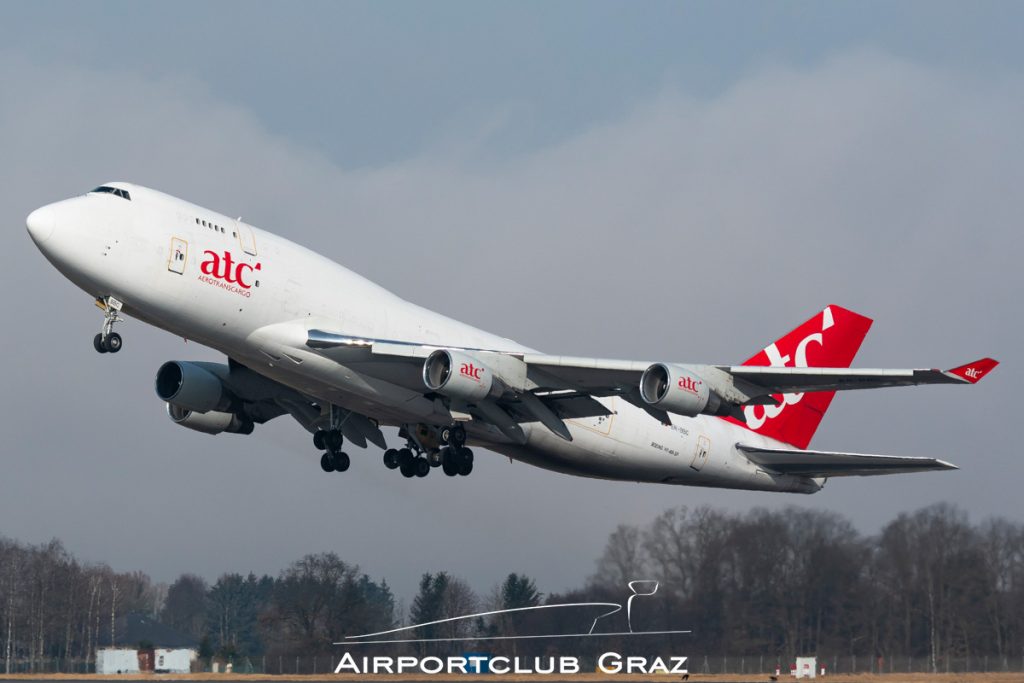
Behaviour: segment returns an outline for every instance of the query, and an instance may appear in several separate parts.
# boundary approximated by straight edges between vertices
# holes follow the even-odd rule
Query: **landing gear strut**
[[[114,324],[124,320],[119,315],[123,305],[119,300],[112,296],[97,300],[97,305],[104,309],[104,320],[101,332],[94,337],[93,344],[96,351],[100,353],[116,353],[122,349],[122,339],[120,335],[113,331]]]

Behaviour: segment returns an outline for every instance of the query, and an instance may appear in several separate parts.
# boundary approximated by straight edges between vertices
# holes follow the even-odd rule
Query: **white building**
[[[190,673],[192,661],[197,658],[197,651],[190,649],[167,649],[157,648],[154,653],[155,657],[154,670],[157,673]]]
[[[135,649],[115,648],[99,649],[96,654],[96,674],[137,674],[144,670],[152,671],[156,673],[190,673],[192,662],[197,658],[196,650],[188,648],[161,648],[140,651]]]
[[[111,648],[98,650],[96,656],[96,674],[136,674],[140,672],[138,654],[136,649],[122,649]]]

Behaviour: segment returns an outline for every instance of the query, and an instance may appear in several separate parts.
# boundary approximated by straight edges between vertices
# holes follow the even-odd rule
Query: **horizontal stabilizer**
[[[776,473],[815,477],[861,476],[959,469],[955,465],[935,458],[880,455],[819,451],[764,448],[737,443],[737,448],[745,454],[749,460]]]

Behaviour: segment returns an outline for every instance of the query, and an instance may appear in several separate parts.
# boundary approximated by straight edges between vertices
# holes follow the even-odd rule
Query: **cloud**
[[[666,506],[707,502],[735,508],[793,503],[842,511],[868,531],[898,511],[937,500],[958,500],[977,515],[1019,515],[1015,490],[1024,468],[1010,451],[1009,409],[1021,377],[1011,361],[1022,339],[1019,309],[1022,196],[1024,92],[1020,79],[929,68],[872,51],[835,56],[811,67],[765,66],[712,98],[667,89],[617,120],[592,126],[539,150],[496,157],[485,147],[523,104],[487,116],[461,140],[430,145],[422,155],[386,166],[356,169],[266,129],[258,117],[198,81],[147,78],[122,68],[103,70],[35,63],[13,53],[0,54],[0,143],[7,172],[0,199],[8,224],[6,261],[0,280],[9,296],[4,346],[9,388],[3,397],[4,491],[0,504],[5,533],[32,541],[58,535],[85,557],[170,578],[185,569],[212,575],[231,569],[273,572],[302,553],[330,548],[412,594],[418,572],[449,568],[484,589],[508,570],[526,571],[550,592],[581,582],[617,522],[644,522]],[[152,373],[167,358],[212,358],[216,355],[133,322],[124,327],[125,349],[117,358],[96,356],[90,345],[101,319],[89,301],[43,261],[23,230],[23,217],[34,207],[116,178],[139,182],[246,219],[315,249],[419,303],[543,350],[570,354],[707,362],[738,361],[827,303],[844,304],[877,318],[860,364],[870,366],[954,364],[986,353],[1011,360],[977,388],[872,392],[839,398],[815,445],[830,448],[946,457],[965,468],[958,473],[837,481],[812,498],[615,483],[570,478],[493,457],[479,459],[473,478],[409,481],[383,469],[377,452],[356,453],[347,476],[323,476],[306,433],[283,421],[248,437],[207,437],[173,428],[151,390]]]

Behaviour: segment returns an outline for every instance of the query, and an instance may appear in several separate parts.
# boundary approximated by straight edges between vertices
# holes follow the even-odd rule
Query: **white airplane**
[[[227,364],[168,360],[156,373],[156,391],[174,423],[200,432],[250,434],[255,425],[288,413],[312,434],[324,471],[346,471],[351,464],[342,443],[365,447],[369,441],[384,449],[384,464],[408,477],[424,477],[437,466],[450,476],[470,474],[474,460],[468,442],[542,468],[575,475],[618,480],[802,493],[818,492],[829,477],[957,469],[941,459],[806,450],[836,390],[943,383],[974,384],[998,364],[987,358],[946,371],[849,369],[872,320],[832,304],[739,366],[608,360],[547,355],[412,304],[313,251],[241,221],[144,187],[119,181],[38,209],[27,217],[28,232],[42,253],[62,274],[95,299],[105,318],[93,344],[100,353],[120,351],[123,339],[114,329],[122,313],[224,353]],[[398,426],[402,449],[387,448],[380,426]]]

